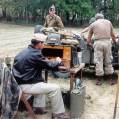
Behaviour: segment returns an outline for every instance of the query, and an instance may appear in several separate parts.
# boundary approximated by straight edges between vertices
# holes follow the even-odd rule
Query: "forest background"
[[[0,0],[0,20],[3,20],[9,22],[21,23],[30,24],[43,24],[44,22],[45,17],[48,13],[49,6],[50,7],[53,3],[56,7],[56,13],[61,17],[63,22],[65,26],[86,26],[89,22],[90,18],[94,17],[94,15],[98,12],[99,12],[103,13],[106,18],[112,21],[112,22],[115,26],[119,26],[119,0]]]

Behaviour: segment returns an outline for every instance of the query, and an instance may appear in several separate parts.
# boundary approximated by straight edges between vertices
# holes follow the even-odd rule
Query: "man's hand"
[[[62,62],[61,58],[59,57],[57,57],[56,60],[59,64]]]
[[[91,40],[93,35],[93,30],[91,29],[89,29],[89,32],[87,40],[87,44],[91,45],[89,44],[91,44]]]
[[[92,43],[88,43],[86,44],[90,47],[93,47],[93,44]]]
[[[82,31],[80,34],[81,37],[84,37],[84,33]]]

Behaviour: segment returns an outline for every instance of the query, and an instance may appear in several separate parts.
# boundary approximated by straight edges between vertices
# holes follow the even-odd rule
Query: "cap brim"
[[[36,33],[33,35],[33,39],[35,39],[42,42],[45,42],[47,37],[46,35],[38,33]]]

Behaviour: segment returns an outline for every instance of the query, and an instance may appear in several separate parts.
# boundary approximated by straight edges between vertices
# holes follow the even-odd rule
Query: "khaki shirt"
[[[110,39],[111,37],[111,32],[113,32],[113,27],[110,21],[105,19],[99,19],[93,23],[89,26],[90,28],[88,29],[92,32],[93,32],[95,40],[96,39]]]
[[[53,27],[64,28],[64,26],[60,17],[56,15],[52,16],[48,15],[46,17],[44,26],[47,27]]]

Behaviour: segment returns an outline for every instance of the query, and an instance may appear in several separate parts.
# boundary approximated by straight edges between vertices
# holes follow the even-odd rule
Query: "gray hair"
[[[95,16],[96,21],[98,19],[104,19],[104,15],[100,13],[97,13]]]
[[[91,24],[96,21],[95,17],[92,17],[89,22],[89,24]]]

